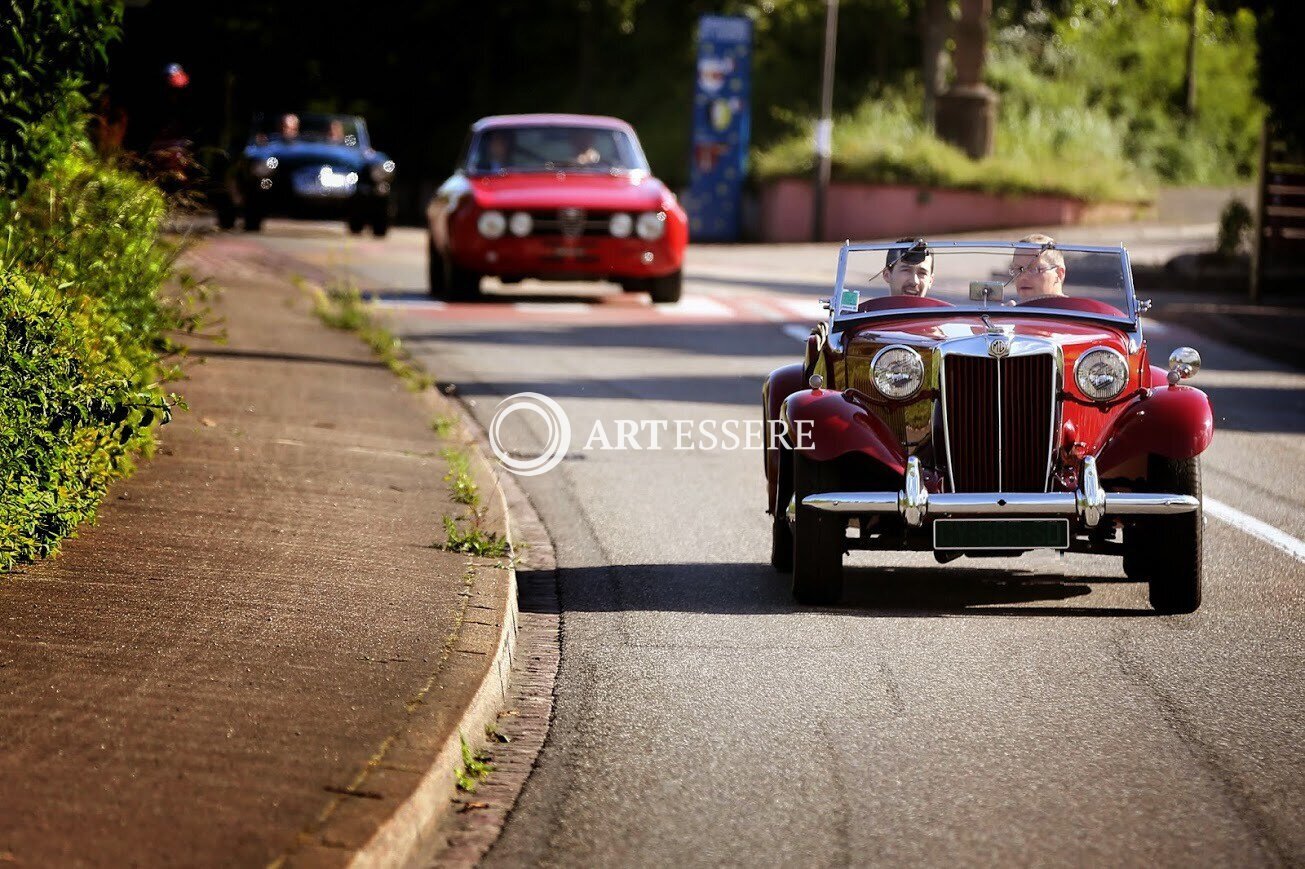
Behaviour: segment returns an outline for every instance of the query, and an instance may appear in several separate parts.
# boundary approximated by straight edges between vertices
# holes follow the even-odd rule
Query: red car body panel
[[[1113,423],[1105,438],[1097,457],[1098,465],[1104,476],[1110,476],[1113,470],[1139,455],[1158,455],[1171,460],[1183,460],[1199,455],[1209,446],[1213,436],[1213,412],[1206,393],[1191,387],[1166,385],[1128,405]]]
[[[514,278],[535,278],[613,280],[665,277],[680,270],[688,240],[688,217],[672,192],[659,180],[640,170],[612,174],[577,171],[507,171],[491,174],[468,174],[460,171],[443,184],[426,211],[434,250],[460,267],[480,274]],[[634,234],[620,239],[605,231],[587,230],[577,237],[535,233],[519,238],[508,232],[496,239],[485,238],[477,229],[477,218],[487,210],[501,211],[506,218],[517,212],[557,212],[563,209],[580,209],[593,221],[606,221],[612,213],[625,212],[636,218],[645,211],[665,214],[664,231],[660,238],[648,242]],[[637,139],[628,124],[613,118],[577,115],[519,115],[485,118],[472,127],[473,133],[497,127],[537,125],[581,126],[617,130]]]
[[[1094,321],[1051,316],[1004,315],[998,310],[989,315],[990,323],[1014,335],[1052,340],[1062,351],[1064,376],[1060,389],[1060,446],[1069,450],[1062,461],[1073,470],[1083,456],[1096,456],[1103,477],[1150,453],[1176,460],[1196,456],[1207,448],[1213,436],[1213,415],[1206,394],[1189,386],[1169,387],[1165,369],[1150,365],[1146,345],[1134,349],[1125,328]],[[985,335],[988,327],[977,315],[936,306],[913,305],[922,311],[876,321],[844,333],[841,352],[831,350],[826,342],[814,359],[809,338],[807,367],[818,361],[826,379],[825,390],[805,391],[804,365],[795,364],[774,370],[763,389],[767,414],[788,397],[784,410],[790,423],[808,419],[815,428],[813,458],[824,461],[857,451],[875,459],[896,475],[903,473],[907,455],[900,438],[881,419],[841,395],[852,383],[838,382],[834,360],[869,355],[869,348],[892,343],[913,346],[925,355],[932,346],[947,339]],[[1128,362],[1129,380],[1118,398],[1111,402],[1094,402],[1081,392],[1074,377],[1075,364],[1085,351],[1104,346],[1120,352]],[[766,461],[770,508],[775,509],[779,456],[768,450]],[[1058,487],[1058,475],[1053,474],[1053,489]],[[857,344],[867,345],[866,352],[857,351]],[[1085,314],[1107,313],[1092,309]]]
[[[849,400],[840,392],[828,389],[799,391],[789,396],[782,405],[782,417],[787,422],[794,450],[818,461],[828,461],[853,452],[862,453],[880,462],[889,470],[899,475],[904,473],[907,456],[895,433],[877,417],[870,414],[861,406]],[[803,423],[811,423],[808,429],[814,433],[810,445],[804,448],[799,438]]]
[[[773,370],[762,386],[765,427],[764,431],[769,432],[771,421],[782,420],[782,404],[790,395],[807,387],[803,363],[795,363]],[[767,436],[764,451],[765,470],[768,483],[769,500],[768,509],[774,511],[775,487],[779,472],[779,451],[771,448],[770,440]]]

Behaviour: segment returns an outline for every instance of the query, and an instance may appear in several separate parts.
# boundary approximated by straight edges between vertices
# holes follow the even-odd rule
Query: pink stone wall
[[[834,183],[830,188],[826,203],[825,241],[863,240],[1018,227],[1046,227],[1080,222],[1085,216],[1086,205],[1068,197],[1046,195],[1006,197],[974,191],[932,189],[903,185],[877,185],[858,183]],[[811,240],[812,186],[809,180],[782,179],[766,184],[761,197],[761,240],[767,242],[803,242]]]

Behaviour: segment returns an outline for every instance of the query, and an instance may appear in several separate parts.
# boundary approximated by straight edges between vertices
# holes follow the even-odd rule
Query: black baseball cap
[[[891,249],[887,251],[885,268],[891,269],[900,260],[912,265],[919,264],[932,255],[927,246],[927,242],[922,238],[905,237],[897,239],[897,243],[913,243],[911,247],[906,249]]]

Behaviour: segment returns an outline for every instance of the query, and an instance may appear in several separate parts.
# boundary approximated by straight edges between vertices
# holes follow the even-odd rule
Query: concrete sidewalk
[[[341,865],[371,839],[374,856],[416,832],[374,834],[401,804],[407,813],[437,751],[446,748],[478,691],[496,682],[512,615],[511,572],[501,565],[435,549],[445,515],[463,514],[449,498],[429,401],[410,393],[353,335],[328,330],[314,318],[306,295],[258,261],[249,242],[224,234],[188,255],[192,270],[217,277],[230,340],[225,346],[198,342],[181,391],[191,407],[161,431],[160,454],[111,491],[96,526],[67,542],[62,556],[0,577],[0,862],[21,865],[248,865],[275,862]],[[430,796],[452,777],[451,767],[424,782],[427,809],[453,795]],[[482,485],[494,527],[504,527],[499,499]]]

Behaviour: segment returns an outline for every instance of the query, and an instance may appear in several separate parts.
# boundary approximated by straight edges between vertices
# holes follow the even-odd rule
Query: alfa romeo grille
[[[612,211],[595,212],[577,208],[563,208],[554,210],[536,210],[530,212],[533,223],[532,235],[541,236],[561,236],[565,238],[576,238],[582,236],[606,236],[610,234],[609,226]]]
[[[1046,492],[1055,402],[1053,396],[1055,369],[1054,358],[1050,353],[1015,357],[996,358],[949,355],[944,358],[943,398],[946,414],[947,453],[954,492],[1002,491],[1013,492]]]

